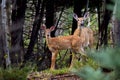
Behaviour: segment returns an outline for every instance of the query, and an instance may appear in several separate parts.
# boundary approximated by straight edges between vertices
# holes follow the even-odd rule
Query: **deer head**
[[[73,35],[81,36],[80,37],[82,40],[83,38],[83,41],[85,45],[85,46],[90,45],[90,47],[93,43],[93,38],[94,40],[93,33],[93,32],[90,28],[86,27],[81,28],[82,25],[83,27],[84,22],[88,17],[89,19],[89,12],[86,12],[83,17],[78,17],[77,14],[74,13],[73,16],[74,18],[77,22],[77,29],[75,30]],[[88,24],[88,26],[89,26],[89,25]]]
[[[86,12],[83,17],[78,17],[77,14],[75,14],[74,12],[73,17],[77,22],[77,26],[78,28],[84,25],[84,21],[88,18],[89,14],[89,12]]]
[[[50,38],[51,36],[51,32],[55,30],[55,26],[51,26],[48,30],[44,24],[42,27],[41,25],[41,30],[42,28],[45,32],[45,34],[46,38]]]

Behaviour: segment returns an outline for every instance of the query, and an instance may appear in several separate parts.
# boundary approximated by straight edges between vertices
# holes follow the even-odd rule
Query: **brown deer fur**
[[[84,50],[81,43],[82,43],[82,41],[80,37],[75,35],[64,36],[52,37],[50,35],[51,31],[55,30],[54,29],[53,25],[50,29],[46,29],[46,27],[44,26],[42,26],[45,31],[46,41],[49,49],[52,53],[51,66],[50,70],[51,69],[54,69],[55,67],[55,63],[57,55],[59,50],[63,50],[70,49],[75,53],[81,53],[81,55],[85,55],[84,52]],[[74,58],[75,57],[71,58],[74,59]],[[70,68],[72,65],[71,63],[71,65]]]
[[[94,38],[92,29],[88,28],[90,27],[84,27],[80,25],[83,24],[85,19],[86,19],[86,15],[83,17],[78,18],[78,17],[75,13],[73,17],[74,17],[75,20],[76,18],[77,24],[77,28],[74,33],[73,35],[80,36],[81,40],[82,38],[83,43],[83,47],[85,47],[89,46],[91,48],[93,45]]]

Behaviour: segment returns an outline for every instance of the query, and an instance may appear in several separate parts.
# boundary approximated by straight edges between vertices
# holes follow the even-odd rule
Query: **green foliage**
[[[100,69],[95,70],[95,69],[89,66],[84,66],[84,67],[78,70],[79,69],[73,69],[72,72],[79,76],[80,77],[81,77],[85,80],[111,80],[110,76],[103,74]]]
[[[65,9],[63,13],[60,21],[61,25],[60,25],[64,31],[63,34],[63,35],[67,35],[71,34],[72,23],[73,17],[73,8],[71,7],[67,9]]]
[[[115,49],[111,48],[104,48],[106,49],[101,49],[98,51],[93,51],[87,55],[90,57],[100,65],[100,67],[109,68],[107,69],[112,69],[114,70],[110,73],[106,74],[102,72],[100,68],[98,68],[96,69],[90,66],[84,67],[80,69],[76,69],[75,67],[72,71],[73,72],[86,80],[116,80],[120,79],[120,75],[119,77],[120,73],[120,48],[113,48]]]
[[[69,62],[70,55],[70,51],[68,50],[61,50],[58,55],[56,61],[57,68],[62,68],[70,66],[69,65],[68,61]]]
[[[0,80],[26,80],[27,75],[29,74],[27,73],[31,71],[31,67],[25,66],[27,67],[25,67],[21,69],[17,68],[19,67],[15,68],[8,68],[6,69],[0,68]]]
[[[115,49],[111,48],[108,48],[104,49],[100,49],[99,51],[95,52],[91,52],[91,54],[89,56],[91,57],[102,66],[105,67],[115,69],[119,67],[120,67],[120,61],[119,63],[120,57],[120,49],[118,48]]]
[[[80,69],[85,66],[88,65],[94,68],[95,69],[97,69],[99,66],[93,59],[89,58],[88,57],[86,61],[84,61],[74,60],[74,61],[73,65],[74,64],[73,68],[78,69]]]
[[[46,70],[42,72],[47,73],[54,75],[63,74],[70,72],[69,71],[69,69],[67,68],[60,68],[62,69],[52,70]]]
[[[99,66],[95,61],[90,58],[88,58],[87,63],[86,61],[85,65],[88,65],[94,68],[95,69],[97,69]]]
[[[30,41],[29,39],[25,39],[24,41],[25,47],[26,49]]]
[[[100,50],[99,52],[95,53],[93,53],[93,56],[92,56],[94,60],[97,60],[95,61],[99,62],[99,64],[103,67],[113,69],[115,73],[115,77],[120,79],[119,74],[120,76],[120,68],[119,70],[120,64],[120,48],[113,48],[115,49],[111,48],[107,48],[104,50]]]

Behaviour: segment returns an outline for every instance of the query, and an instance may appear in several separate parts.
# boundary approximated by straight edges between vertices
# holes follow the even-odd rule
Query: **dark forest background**
[[[117,0],[114,1],[110,0],[0,0],[0,67],[4,68],[5,69],[10,66],[15,67],[21,67],[21,68],[27,64],[29,62],[36,65],[40,71],[41,70],[47,69],[50,67],[51,59],[51,53],[48,48],[45,42],[45,40],[44,31],[39,27],[44,24],[49,28],[54,25],[55,26],[56,26],[55,32],[54,30],[51,35],[53,37],[61,35],[69,35],[73,34],[73,33],[77,27],[77,23],[73,18],[73,13],[76,13],[79,17],[83,16],[85,12],[90,12],[91,25],[90,26],[94,32],[95,40],[94,46],[97,50],[104,47],[109,46],[113,47],[120,44],[120,30],[119,25],[120,27],[119,20],[119,6],[115,7]],[[67,67],[70,63],[71,57],[68,57],[66,64]],[[58,58],[58,66],[62,60]],[[64,51],[63,50],[63,54],[68,52]]]

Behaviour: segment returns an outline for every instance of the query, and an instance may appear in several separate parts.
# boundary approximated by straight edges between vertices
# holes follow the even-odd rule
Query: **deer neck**
[[[51,41],[51,37],[50,36],[46,36],[46,42],[48,45]]]
[[[81,26],[78,26],[74,33],[74,35],[80,36],[81,34]]]
[[[82,28],[83,27],[79,27],[79,36],[81,36]]]

